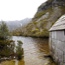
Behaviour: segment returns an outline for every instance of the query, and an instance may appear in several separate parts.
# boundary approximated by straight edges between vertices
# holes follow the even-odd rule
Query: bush
[[[6,23],[2,22],[0,25],[0,40],[9,40],[11,37],[7,26]]]
[[[14,54],[14,46],[15,48],[14,44],[15,45],[13,40],[11,40],[11,35],[10,34],[7,26],[6,23],[2,22],[0,25],[0,56],[3,57],[8,57],[13,54]]]
[[[23,51],[22,44],[24,44],[20,41],[16,41],[18,42],[16,48],[16,56],[18,60],[22,59],[23,55]]]

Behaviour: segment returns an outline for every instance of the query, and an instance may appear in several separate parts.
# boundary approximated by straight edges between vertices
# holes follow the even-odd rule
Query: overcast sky
[[[8,21],[9,20],[21,20],[25,18],[32,18],[36,12],[38,7],[39,6],[44,2],[47,0],[0,0],[0,20]]]

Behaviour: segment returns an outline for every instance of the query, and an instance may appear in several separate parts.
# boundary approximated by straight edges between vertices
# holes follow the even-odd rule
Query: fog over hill
[[[10,31],[17,29],[18,27],[22,27],[27,25],[27,24],[31,22],[31,18],[26,18],[22,20],[9,21],[5,21]]]

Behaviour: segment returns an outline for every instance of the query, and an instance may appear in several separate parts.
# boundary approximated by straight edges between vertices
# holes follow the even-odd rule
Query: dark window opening
[[[65,28],[64,30],[64,36],[65,34]]]

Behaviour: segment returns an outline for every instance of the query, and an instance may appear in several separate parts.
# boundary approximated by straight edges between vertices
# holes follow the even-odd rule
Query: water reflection
[[[15,65],[18,65],[18,60],[15,60]]]
[[[35,45],[35,46],[39,51],[41,54],[43,51],[43,54],[49,54],[49,49],[48,38],[38,38],[33,40],[36,42]]]
[[[24,59],[19,60],[21,61],[16,60],[6,61],[1,62],[1,64],[0,65],[25,65]]]
[[[2,62],[1,65],[55,65],[49,58],[45,58],[44,56],[45,54],[49,54],[49,48],[48,43],[48,39],[37,38],[25,37],[13,37],[13,40],[15,40],[16,44],[18,43],[16,42],[17,40],[21,40],[23,43],[24,54],[24,58],[23,59],[19,61],[15,60],[14,62],[14,60],[10,61]]]
[[[25,65],[25,63],[23,59],[19,61],[17,60],[15,60],[15,65]]]

